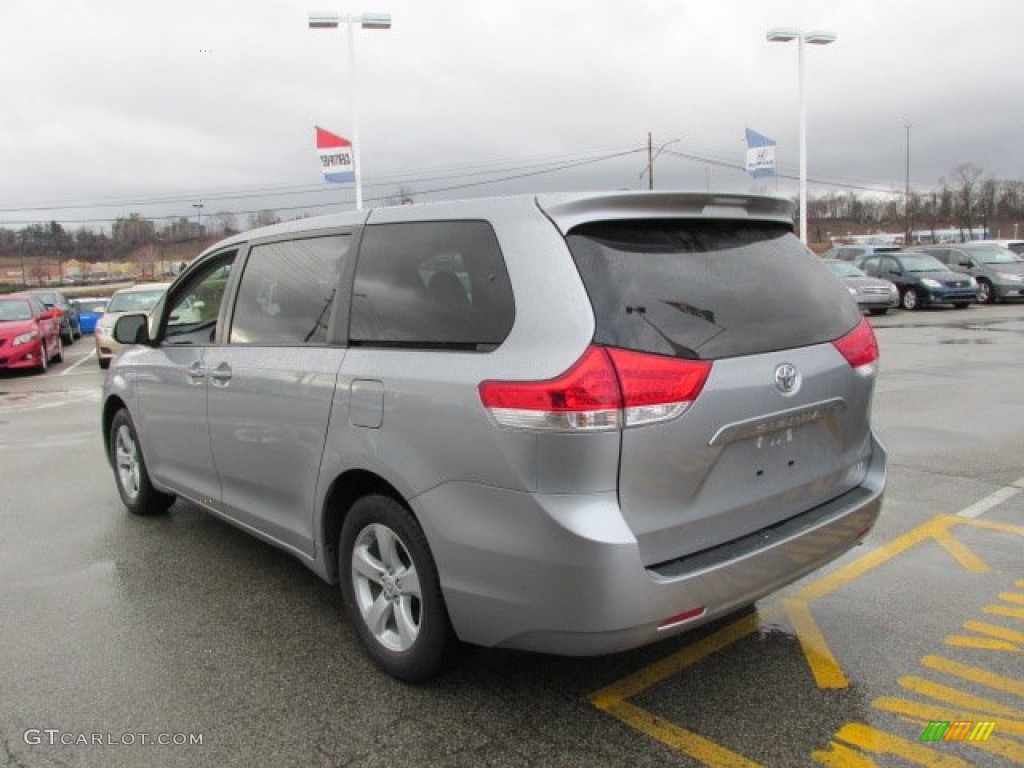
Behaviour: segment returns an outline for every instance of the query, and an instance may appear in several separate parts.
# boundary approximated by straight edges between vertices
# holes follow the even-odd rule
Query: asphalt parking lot
[[[89,336],[67,349],[65,360],[44,375],[0,374],[0,614],[4,619],[0,662],[0,765],[23,766],[635,766],[1010,766],[1024,763],[1024,305],[893,313],[873,320],[883,353],[874,411],[876,428],[890,452],[890,479],[881,521],[862,547],[747,612],[657,646],[594,660],[471,649],[447,675],[427,685],[408,686],[383,676],[365,659],[341,611],[339,595],[293,559],[179,501],[162,519],[134,519],[123,511],[107,466],[97,425],[101,381]]]

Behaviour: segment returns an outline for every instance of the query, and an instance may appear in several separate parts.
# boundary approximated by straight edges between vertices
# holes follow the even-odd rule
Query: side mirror
[[[144,314],[133,314],[123,316],[117,319],[114,329],[114,339],[123,344],[148,344],[150,340],[148,332],[148,317]]]

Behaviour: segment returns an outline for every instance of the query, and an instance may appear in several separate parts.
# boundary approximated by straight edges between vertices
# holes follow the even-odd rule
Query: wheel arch
[[[348,512],[357,500],[367,495],[376,494],[390,497],[406,507],[415,518],[415,514],[404,497],[394,486],[381,476],[371,471],[362,469],[352,469],[344,472],[334,479],[325,497],[321,529],[323,556],[324,576],[329,583],[336,584],[339,580],[337,556],[337,548],[342,525]]]
[[[110,432],[113,419],[117,412],[123,408],[127,408],[125,402],[119,397],[115,395],[108,398],[103,407],[102,416],[102,432],[105,452],[108,464],[113,466],[111,458],[110,443]]]

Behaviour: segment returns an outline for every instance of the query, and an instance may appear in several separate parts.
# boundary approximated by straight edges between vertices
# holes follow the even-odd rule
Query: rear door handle
[[[225,386],[228,384],[232,376],[232,370],[230,366],[227,362],[222,362],[209,373],[212,384],[216,385]]]

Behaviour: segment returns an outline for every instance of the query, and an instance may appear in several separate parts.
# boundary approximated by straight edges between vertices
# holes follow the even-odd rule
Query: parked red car
[[[60,332],[61,314],[59,309],[46,307],[37,296],[26,293],[0,294],[0,370],[9,369],[29,368],[45,372],[50,360],[63,361],[63,346]]]

